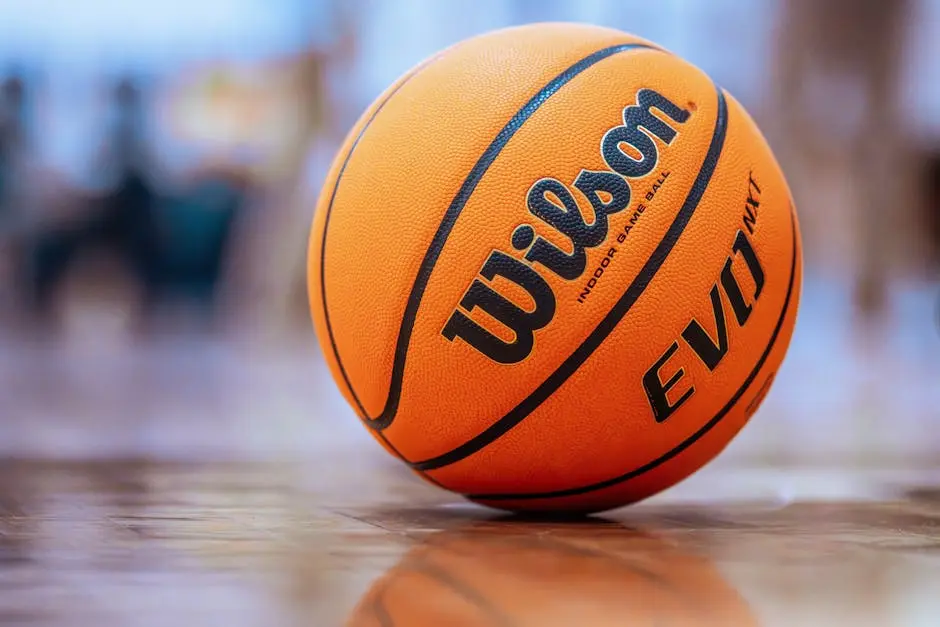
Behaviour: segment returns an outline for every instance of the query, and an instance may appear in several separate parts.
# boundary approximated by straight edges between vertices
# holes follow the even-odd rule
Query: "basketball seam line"
[[[443,55],[444,51],[419,64],[389,92],[387,96],[381,101],[372,114],[360,130],[348,151],[336,178],[326,212],[320,248],[320,282],[322,309],[325,324],[332,351],[339,370],[349,392],[359,408],[362,416],[367,416],[353,388],[340,358],[330,322],[329,309],[327,305],[325,280],[326,240],[332,209],[339,187],[340,181],[355,150],[364,133],[384,107],[398,91],[421,71]],[[407,461],[397,449],[380,431],[375,431],[378,436],[398,458]],[[427,477],[430,482],[439,485],[433,478]]]
[[[468,441],[444,454],[419,462],[409,462],[412,468],[422,471],[438,469],[461,460],[479,451],[502,436],[521,422],[568,380],[605,340],[644,292],[663,264],[694,214],[716,168],[724,143],[728,121],[727,106],[722,90],[716,86],[718,109],[712,138],[701,167],[682,206],[664,236],[623,294],[601,321],[570,356],[530,394],[505,415]]]
[[[557,498],[575,496],[610,487],[637,477],[656,468],[683,452],[717,426],[737,403],[754,382],[776,344],[784,322],[789,312],[796,279],[796,263],[799,253],[795,213],[791,205],[791,221],[793,237],[792,255],[789,284],[782,311],[767,346],[751,372],[742,385],[723,408],[691,436],[666,453],[636,469],[613,478],[585,486],[545,492],[514,494],[510,493],[496,494],[480,494],[468,495],[467,498],[484,501],[521,500]]]
[[[329,219],[342,176],[359,141],[381,109],[401,88],[433,59],[418,68],[395,88],[373,113],[356,138],[338,174],[327,209],[321,245],[321,296],[323,303],[324,319],[333,353],[342,376],[363,420],[372,430],[379,432],[389,427],[396,415],[400,399],[405,362],[415,319],[425,289],[437,260],[456,221],[478,184],[507,143],[530,117],[553,95],[578,75],[600,61],[620,52],[638,49],[661,50],[648,44],[628,43],[606,47],[593,53],[570,66],[539,90],[503,127],[472,168],[447,210],[423,259],[408,299],[397,339],[389,390],[385,406],[378,417],[369,416],[353,388],[340,358],[329,320],[325,282],[326,239],[328,233]]]

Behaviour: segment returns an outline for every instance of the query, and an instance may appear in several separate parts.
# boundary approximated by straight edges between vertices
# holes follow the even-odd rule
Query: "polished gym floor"
[[[476,507],[414,478],[374,444],[338,395],[309,335],[294,338],[285,348],[188,336],[129,346],[89,321],[67,341],[48,347],[5,339],[0,357],[0,625],[149,626],[467,626],[746,625],[791,626],[938,625],[940,611],[940,336],[932,323],[930,290],[905,291],[883,335],[851,329],[843,300],[822,287],[808,285],[791,354],[762,410],[723,456],[684,483],[642,504],[579,522],[521,520]]]

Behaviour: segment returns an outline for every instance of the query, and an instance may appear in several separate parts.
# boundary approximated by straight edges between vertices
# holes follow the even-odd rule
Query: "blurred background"
[[[310,394],[318,357],[308,313],[304,272],[307,230],[325,171],[345,133],[368,103],[402,72],[443,46],[491,28],[542,20],[581,20],[617,27],[654,40],[702,67],[743,102],[764,130],[791,182],[802,222],[808,267],[803,307],[790,358],[767,404],[785,408],[783,420],[760,420],[753,430],[768,446],[736,445],[735,451],[785,454],[787,429],[805,450],[807,427],[822,452],[857,450],[859,437],[888,455],[900,437],[905,456],[934,453],[928,420],[937,418],[940,345],[940,3],[936,0],[723,0],[719,1],[533,0],[219,0],[116,3],[109,0],[0,0],[0,389],[5,400],[0,445],[9,455],[95,450],[121,429],[95,429],[96,422],[147,433],[135,446],[154,447],[154,437],[171,452],[212,446],[227,432],[250,449],[278,432],[290,445],[325,400]],[[298,410],[266,411],[264,420],[243,410],[248,394],[263,408],[272,395]],[[175,440],[168,437],[175,414],[188,416]],[[206,437],[193,437],[188,429],[209,421]],[[335,421],[361,431],[349,415]],[[294,390],[274,393],[265,383]]]
[[[753,431],[769,445],[742,444],[734,450],[783,455],[788,429],[805,450],[806,427],[822,450],[858,448],[857,436],[882,449],[900,438],[930,456],[927,418],[937,418],[940,345],[940,3],[936,0],[665,0],[658,2],[623,0],[217,0],[120,3],[104,0],[0,0],[0,387],[4,407],[0,447],[10,454],[79,452],[121,431],[107,428],[103,437],[90,423],[147,426],[142,447],[174,430],[144,419],[150,412],[172,422],[161,403],[213,424],[204,440],[181,434],[167,450],[210,445],[223,432],[250,446],[280,429],[290,444],[323,400],[310,395],[317,354],[307,308],[304,275],[307,232],[322,179],[335,150],[361,111],[399,74],[443,46],[489,29],[532,21],[577,20],[617,27],[654,40],[702,67],[746,105],[767,135],[793,187],[805,237],[807,270],[803,308],[790,358],[767,404],[781,406],[786,420],[759,420]],[[251,395],[262,407],[271,394],[299,409],[245,416],[246,425],[232,426],[243,395]],[[294,390],[274,393],[262,381]],[[361,429],[346,415],[336,423]],[[208,409],[193,399],[216,399]]]
[[[766,467],[789,469],[772,482],[771,498],[843,495],[848,486],[866,486],[865,468],[921,467],[925,483],[940,458],[940,49],[940,0],[160,0],[0,0],[0,514],[0,557],[5,565],[33,559],[52,578],[79,567],[80,543],[99,541],[108,559],[88,566],[111,586],[130,586],[119,571],[121,538],[169,538],[227,572],[238,555],[260,558],[270,550],[268,531],[306,519],[297,504],[342,502],[352,491],[382,499],[374,467],[408,472],[376,446],[335,390],[319,355],[308,312],[305,275],[307,233],[322,180],[334,152],[360,113],[395,77],[440,48],[489,29],[534,21],[573,20],[612,26],[651,39],[700,66],[744,103],[764,131],[792,186],[803,230],[806,268],[802,307],[791,350],[762,409],[715,465],[752,468],[734,476],[744,484]],[[336,593],[311,558],[294,561],[284,593],[326,607],[318,599],[353,598],[390,559],[375,561],[350,592]],[[261,474],[225,465],[199,475],[190,464],[231,460],[315,462],[324,451],[354,451],[355,464]],[[160,581],[178,603],[204,603],[207,581],[192,576]],[[85,507],[118,512],[114,530],[54,524]],[[704,471],[678,487],[675,494],[720,497],[736,490]],[[852,594],[875,588],[861,571],[847,565],[821,587],[843,580]],[[150,589],[124,589],[123,603],[167,611]],[[25,593],[4,596],[33,611],[47,603],[41,588]],[[186,509],[184,529],[168,532],[165,503]],[[787,581],[792,594],[813,593],[804,569]],[[928,579],[907,571],[893,581],[909,592]],[[240,592],[219,601],[234,616],[246,608]],[[321,500],[305,501],[284,486],[307,485]],[[93,603],[116,603],[103,589],[85,589]],[[330,548],[335,560],[348,565],[355,551]],[[812,467],[844,471],[834,476],[803,472]]]

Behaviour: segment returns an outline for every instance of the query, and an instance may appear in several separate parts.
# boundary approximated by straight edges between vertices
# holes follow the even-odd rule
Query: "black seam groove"
[[[332,207],[344,172],[359,142],[367,129],[379,113],[397,92],[423,69],[442,56],[442,52],[424,61],[413,69],[380,103],[360,130],[349,149],[334,183],[329,203],[326,212],[320,249],[320,282],[322,310],[332,352],[346,386],[358,406],[362,416],[367,416],[353,388],[340,358],[330,322],[329,309],[327,305],[325,281],[326,241]],[[378,436],[398,458],[407,461],[392,443],[380,432],[376,432]],[[438,484],[431,477],[426,478],[433,483]]]
[[[716,87],[718,107],[713,135],[702,165],[684,202],[662,240],[617,302],[577,349],[528,396],[508,413],[473,438],[448,452],[430,459],[410,463],[413,469],[424,471],[437,469],[459,461],[477,452],[502,436],[517,425],[556,391],[590,356],[602,343],[645,291],[648,286],[667,258],[692,217],[704,193],[717,166],[722,150],[728,124],[727,102],[721,90]]]
[[[338,353],[329,319],[325,283],[325,253],[330,213],[345,169],[359,141],[386,102],[425,65],[418,68],[391,93],[376,110],[363,127],[350,149],[338,175],[326,213],[321,246],[320,282],[325,322],[332,350],[341,374],[364,423],[378,433],[390,426],[396,415],[400,399],[405,362],[413,326],[422,297],[436,262],[457,219],[480,181],[507,143],[523,124],[556,92],[578,75],[600,61],[621,52],[638,49],[660,50],[645,44],[630,43],[607,47],[597,51],[575,63],[553,79],[534,95],[508,122],[497,135],[473,167],[448,208],[423,259],[408,299],[397,339],[389,391],[385,406],[379,416],[370,418],[353,388]]]
[[[722,421],[750,387],[760,372],[769,356],[775,346],[790,309],[796,281],[796,267],[799,256],[799,249],[795,213],[791,205],[792,254],[789,283],[782,311],[767,345],[752,371],[726,405],[712,418],[691,436],[663,455],[629,472],[607,480],[584,486],[540,493],[502,494],[483,494],[467,495],[471,500],[485,501],[525,500],[559,498],[581,495],[594,491],[604,489],[635,478],[654,469],[677,456],[704,436]]]

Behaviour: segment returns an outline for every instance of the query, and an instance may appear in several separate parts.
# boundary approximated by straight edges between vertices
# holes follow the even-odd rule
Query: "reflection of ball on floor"
[[[801,277],[799,234],[787,185],[763,137],[742,107],[697,68],[651,43],[614,30],[584,25],[542,24],[499,31],[464,41],[425,61],[394,84],[361,118],[334,162],[316,214],[309,249],[309,294],[319,338],[341,391],[384,446],[432,482],[485,504],[515,510],[602,510],[641,499],[683,479],[719,453],[756,410],[786,352],[797,311]]]
[[[365,594],[347,624],[351,627],[378,627],[382,625],[437,626],[487,626],[516,625],[520,627],[644,625],[743,627],[758,624],[746,603],[706,559],[684,553],[668,542],[623,528],[598,527],[565,533],[537,534],[531,530],[495,527],[438,533],[409,553]],[[590,534],[604,533],[603,549],[598,549]]]

